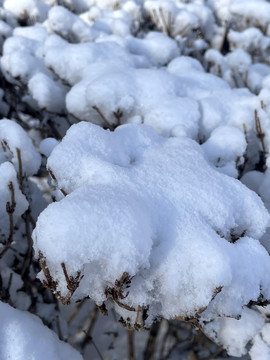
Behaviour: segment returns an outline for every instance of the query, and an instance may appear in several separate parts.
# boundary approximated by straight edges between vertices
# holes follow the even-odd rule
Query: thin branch
[[[92,107],[100,116],[106,125],[109,129],[111,131],[115,130],[114,129],[114,128],[109,122],[98,107],[96,106],[92,106]]]
[[[79,311],[82,307],[85,302],[86,299],[83,299],[74,309],[72,313],[68,319],[67,322],[69,324],[71,323],[78,313]]]
[[[87,328],[84,332],[86,336],[85,337],[82,343],[82,347],[84,348],[86,344],[90,336],[91,338],[91,333],[93,329],[95,324],[98,317],[99,311],[97,306],[96,305],[91,313],[90,321],[89,324]]]
[[[132,330],[127,330],[128,346],[128,360],[134,360],[134,331]]]
[[[155,356],[155,349],[157,341],[158,335],[160,328],[161,324],[161,320],[160,322],[155,322],[151,327],[147,343],[146,347],[144,351],[144,360],[153,360]]]
[[[23,182],[23,171],[22,166],[21,151],[19,148],[16,148],[17,157],[18,161],[19,169],[19,181],[21,190],[22,190]]]
[[[254,112],[255,120],[255,125],[257,136],[260,139],[262,147],[263,152],[264,156],[266,153],[266,149],[265,145],[264,140],[265,135],[262,130],[261,125],[260,119],[258,115],[258,112],[255,108]]]
[[[31,221],[30,210],[28,209],[24,215],[25,224],[25,228],[28,245],[28,249],[26,255],[25,255],[23,264],[21,272],[21,277],[24,278],[24,277],[27,273],[29,271],[29,267],[32,259],[32,247],[33,243],[31,235]]]
[[[12,182],[9,182],[9,183],[8,187],[11,193],[11,201],[6,203],[6,211],[9,217],[9,234],[7,242],[4,247],[4,248],[0,254],[0,258],[4,257],[3,256],[7,251],[10,247],[13,241],[14,227],[14,223],[13,214],[15,210],[16,207],[15,196],[14,186]]]
[[[96,344],[91,336],[87,336],[87,338],[93,345],[99,356],[101,360],[105,360],[104,359],[101,353]],[[85,330],[84,332],[86,333]]]

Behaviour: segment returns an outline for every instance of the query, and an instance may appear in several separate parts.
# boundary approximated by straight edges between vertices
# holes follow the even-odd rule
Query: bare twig
[[[63,340],[63,336],[62,333],[59,319],[59,315],[56,315],[56,323],[58,334],[59,339],[62,340]]]
[[[134,360],[134,331],[132,330],[127,330],[128,346],[128,360]]]
[[[30,225],[31,221],[30,210],[28,209],[24,215],[25,224],[25,228],[28,245],[28,249],[26,255],[25,255],[23,264],[21,272],[21,276],[23,279],[29,269],[30,264],[32,259],[32,249],[33,241],[32,241]]]
[[[82,347],[84,348],[87,342],[87,341],[91,335],[91,333],[93,329],[99,314],[98,308],[99,307],[95,306],[91,313],[89,324],[87,328],[84,332],[85,333],[85,337],[82,342]]]
[[[67,322],[69,324],[71,323],[78,313],[79,311],[82,307],[85,302],[86,299],[83,299],[74,309],[72,313],[68,319]]]
[[[16,148],[17,157],[18,161],[19,171],[19,181],[21,190],[22,190],[23,184],[23,170],[22,166],[21,151],[19,148]]]
[[[160,328],[161,324],[161,320],[160,322],[154,322],[152,326],[151,327],[147,343],[146,347],[144,351],[144,360],[153,360],[155,356],[155,349],[157,341],[158,335]]]
[[[99,356],[101,360],[105,360],[104,359],[101,353],[96,344],[91,336],[89,336],[86,334],[87,338],[93,345]],[[87,333],[85,331],[83,332]]]
[[[109,130],[112,131],[114,130],[114,128],[106,118],[101,111],[97,106],[92,106],[92,107],[100,116],[106,125]]]
[[[170,35],[170,23],[167,23],[165,17],[163,10],[163,8],[159,8],[160,17],[162,21],[164,33],[167,35]]]
[[[69,290],[68,294],[64,297],[60,297],[62,304],[69,304],[72,296],[78,287],[83,276],[83,274],[81,277],[81,271],[77,271],[76,277],[75,278],[72,276],[68,276],[65,263],[61,263],[61,265],[66,281],[67,285],[67,289]]]
[[[8,239],[4,247],[4,248],[0,254],[0,258],[4,257],[3,256],[10,247],[13,241],[14,227],[14,223],[13,214],[15,210],[16,207],[15,196],[14,186],[12,182],[9,182],[9,183],[8,187],[11,193],[11,201],[8,201],[6,204],[6,211],[9,217],[9,234]]]
[[[135,308],[128,305],[120,301],[121,300],[125,299],[129,294],[128,290],[124,296],[123,291],[123,287],[128,288],[129,288],[132,278],[127,272],[124,272],[121,277],[120,280],[115,280],[115,286],[113,287],[106,286],[105,290],[105,294],[108,300],[112,300],[111,301],[116,303],[117,305],[130,311],[136,311]]]
[[[46,262],[46,260],[43,255],[41,251],[39,251],[39,257],[38,259],[42,270],[45,276],[47,281],[43,280],[42,283],[44,287],[48,288],[53,292],[57,291],[56,290],[57,284],[58,283],[53,280]]]
[[[254,112],[255,120],[255,125],[257,136],[260,139],[262,147],[263,152],[264,156],[266,153],[266,149],[264,141],[265,133],[263,133],[261,126],[261,124],[260,119],[258,115],[258,112],[255,108]]]

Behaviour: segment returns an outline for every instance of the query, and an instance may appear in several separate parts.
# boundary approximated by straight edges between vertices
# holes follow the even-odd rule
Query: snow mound
[[[51,204],[39,217],[33,235],[35,252],[45,273],[39,275],[45,285],[51,288],[64,303],[89,296],[100,305],[107,299],[113,300],[119,313],[134,325],[136,321],[136,310],[144,309],[145,326],[149,326],[155,318],[195,317],[208,307],[203,314],[205,321],[220,316],[238,316],[242,311],[242,307],[251,300],[256,300],[260,295],[270,298],[270,281],[268,275],[270,268],[269,255],[259,241],[269,223],[269,215],[258,196],[236,180],[219,173],[207,160],[201,147],[188,137],[165,138],[158,136],[149,126],[132,124],[120,126],[112,133],[90,123],[82,122],[71,127],[60,144],[55,147],[48,160],[48,168],[58,188],[67,196],[57,203]]]
[[[39,318],[27,312],[21,311],[13,308],[7,304],[0,302],[0,316],[1,320],[0,327],[0,356],[1,360],[6,360],[10,359],[17,360],[31,359],[48,360],[64,360],[68,359],[77,360],[82,360],[82,356],[68,344],[58,339],[55,333],[44,326]]]
[[[41,157],[37,152],[31,140],[27,134],[20,125],[15,122],[11,120],[6,119],[2,119],[0,122],[0,141],[1,145],[0,150],[0,163],[7,160],[12,162],[16,169],[17,173],[21,172],[21,176],[29,176],[35,174],[38,170],[40,166],[41,162]]]

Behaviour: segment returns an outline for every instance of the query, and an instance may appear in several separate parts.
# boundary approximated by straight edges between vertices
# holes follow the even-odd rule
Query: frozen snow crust
[[[236,316],[242,313],[242,306],[262,295],[268,299],[270,295],[270,281],[268,275],[270,268],[270,258],[263,246],[256,239],[260,238],[269,222],[269,215],[258,196],[236,180],[218,173],[207,161],[199,145],[188,137],[166,138],[158,136],[151,128],[144,125],[122,125],[113,132],[88,123],[82,122],[71,127],[61,144],[57,145],[48,159],[48,168],[59,189],[68,195],[60,202],[51,204],[39,217],[33,236],[36,255],[45,258],[53,280],[57,283],[55,291],[65,298],[69,292],[62,267],[64,262],[68,274],[75,279],[78,273],[82,278],[73,296],[74,300],[89,296],[100,305],[108,298],[113,297],[112,290],[124,274],[129,277],[128,291],[123,283],[123,297],[116,299],[121,311],[123,307],[134,310],[141,306],[148,309],[146,324],[150,325],[155,318],[194,317],[208,307],[202,316],[209,320],[218,316]],[[125,314],[132,319],[132,311]]]

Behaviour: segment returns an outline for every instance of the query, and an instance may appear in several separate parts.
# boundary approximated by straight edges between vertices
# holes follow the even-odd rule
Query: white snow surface
[[[46,19],[48,10],[49,10],[49,6],[42,1],[38,0],[20,0],[19,2],[16,0],[5,0],[3,5],[5,9],[11,12],[16,18],[20,18],[31,19],[31,21],[37,21],[41,22],[45,20]]]
[[[55,146],[60,142],[53,138],[46,138],[40,142],[39,149],[40,153],[46,156],[47,158],[50,155]]]
[[[202,146],[206,153],[209,160],[224,173],[234,177],[238,177],[238,172],[236,168],[236,161],[240,159],[244,155],[247,145],[244,133],[235,127],[223,126],[218,127],[212,132],[210,137]]]
[[[259,312],[252,310],[248,308],[244,308],[242,314],[241,319],[220,318],[206,325],[204,328],[205,333],[226,349],[229,355],[233,356],[240,357],[246,354],[247,350],[246,346],[248,342],[252,340],[259,332],[263,328],[264,322],[264,318]],[[256,350],[256,346],[252,351],[254,353]],[[263,359],[267,359],[269,358],[260,357]],[[261,356],[264,354],[261,352]]]
[[[33,145],[32,141],[22,127],[14,121],[6,119],[2,119],[0,122],[0,140],[1,144],[0,151],[0,163],[4,160],[8,160],[12,162],[16,169],[18,174],[20,169],[19,162],[19,156],[18,149],[20,152],[22,171],[22,175],[26,174],[27,176],[35,174],[38,170],[40,166],[41,162],[41,158]]]
[[[68,344],[58,339],[56,334],[43,325],[41,321],[38,317],[26,312],[12,308],[10,305],[0,302],[0,316],[1,320],[0,325],[0,356],[1,360],[23,360],[27,359],[38,360],[64,360],[68,359],[77,360],[82,360],[82,356]]]
[[[60,144],[56,146],[48,160],[48,167],[56,181],[57,187],[68,194],[62,201],[51,204],[39,217],[33,235],[35,253],[42,252],[53,277],[58,283],[57,290],[63,295],[68,294],[61,263],[66,264],[68,274],[74,276],[79,270],[84,276],[73,300],[89,296],[99,304],[106,300],[105,286],[113,287],[116,279],[120,279],[124,271],[133,277],[127,298],[121,301],[133,307],[150,305],[148,323],[158,316],[169,318],[180,316],[194,316],[197,311],[208,306],[203,318],[208,320],[219,315],[236,316],[241,314],[243,305],[258,298],[261,292],[267,299],[270,295],[270,281],[268,275],[270,268],[269,255],[259,241],[269,223],[269,215],[259,197],[236,180],[219,173],[207,160],[201,147],[194,141],[184,136],[166,139],[157,135],[149,126],[132,124],[120,126],[112,133],[90,123],[82,122],[71,127]],[[216,290],[222,288],[221,292],[214,297]]]

